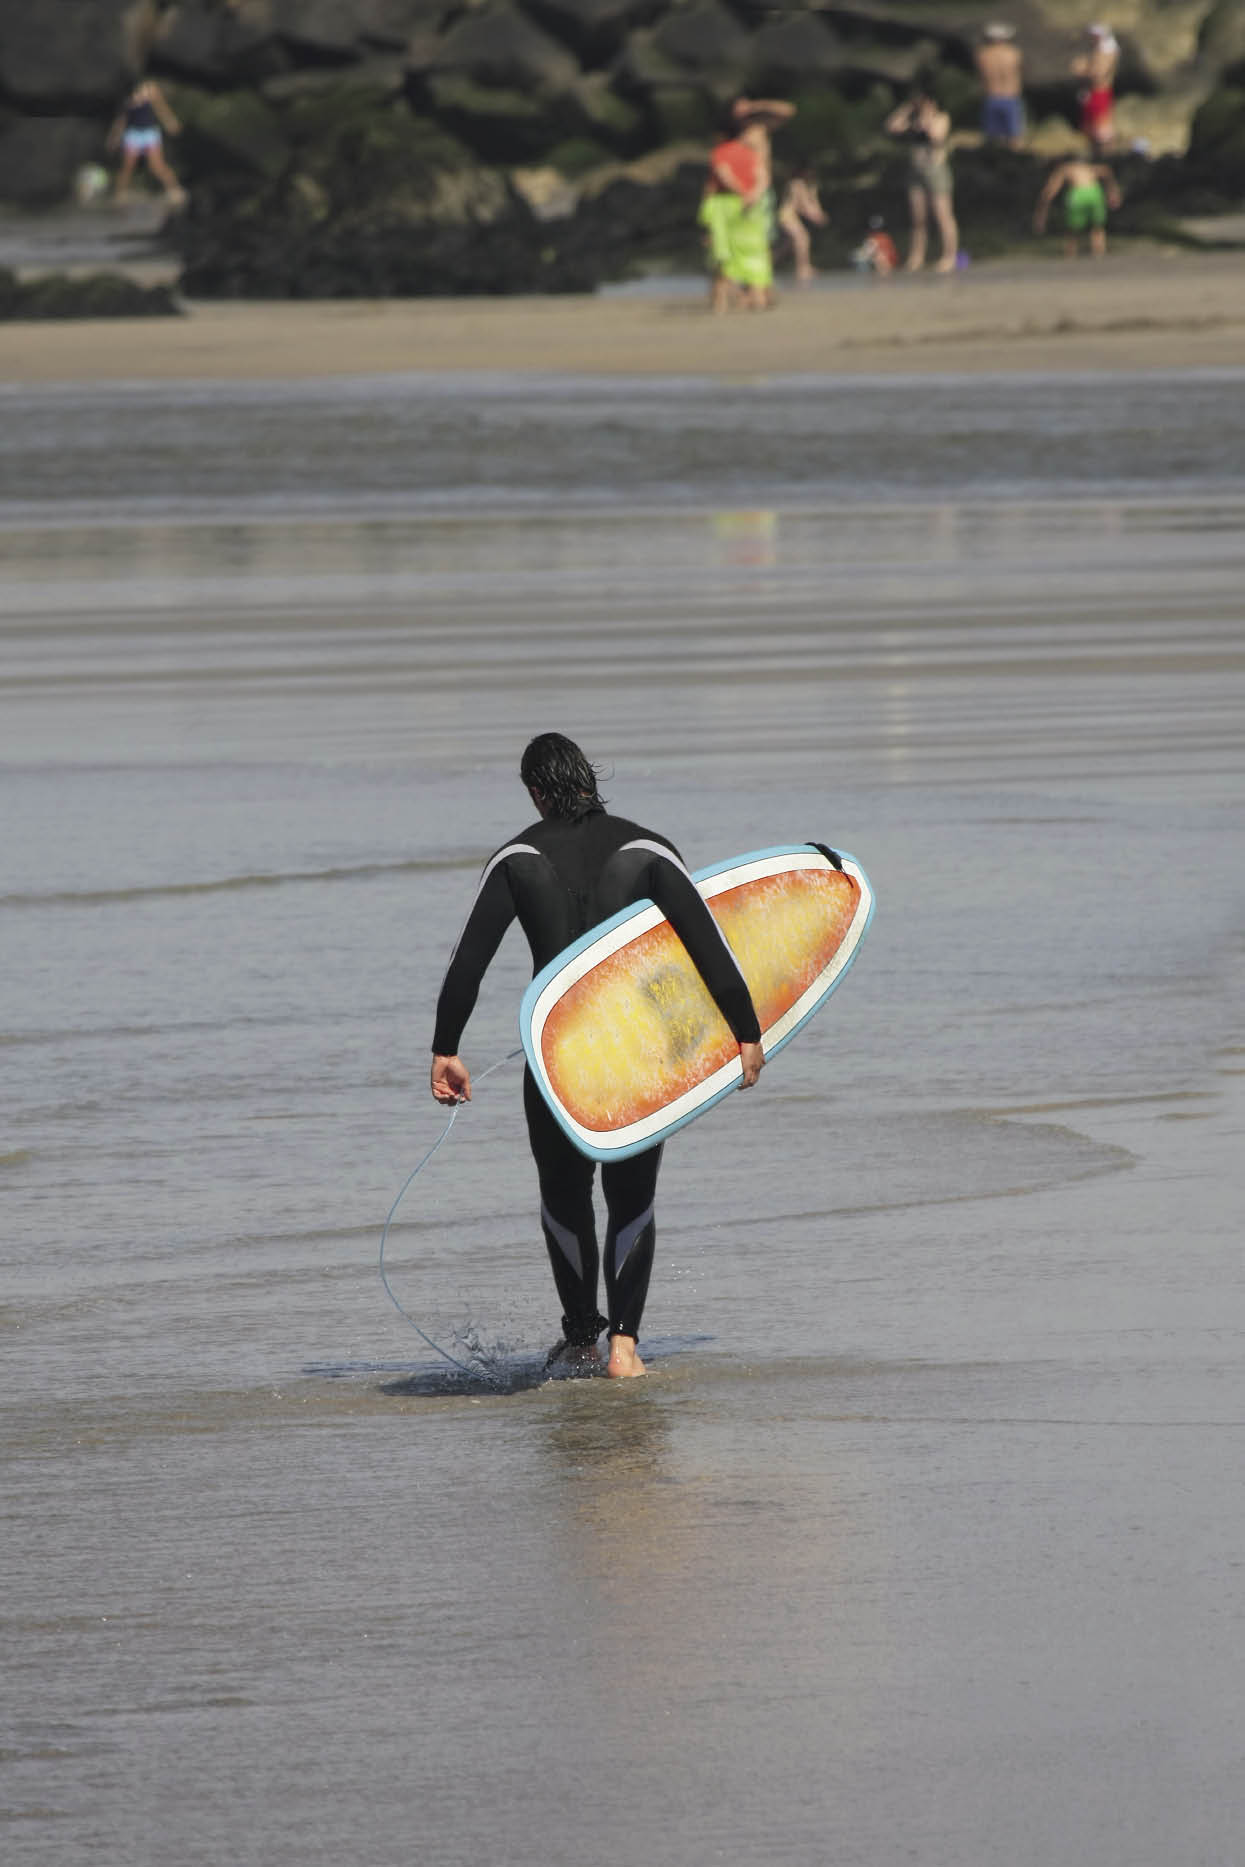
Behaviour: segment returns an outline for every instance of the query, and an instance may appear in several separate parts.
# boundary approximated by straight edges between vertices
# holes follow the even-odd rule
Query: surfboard
[[[630,905],[577,940],[533,978],[520,1008],[520,1034],[529,1065],[550,1110],[581,1152],[598,1161],[621,1160],[664,1140],[734,1090],[743,1077],[737,1044],[674,929],[652,900]],[[698,871],[692,877],[720,927],[752,992],[768,1060],[802,1028],[842,980],[872,920],[874,892],[855,858],[809,842],[755,852]]]

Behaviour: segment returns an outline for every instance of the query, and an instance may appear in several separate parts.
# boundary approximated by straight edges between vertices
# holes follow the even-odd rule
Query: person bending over
[[[1065,250],[1068,257],[1076,257],[1080,236],[1086,235],[1091,256],[1102,257],[1106,251],[1106,229],[1108,208],[1114,211],[1120,207],[1122,198],[1110,166],[1073,158],[1057,165],[1048,177],[1035,208],[1034,228],[1037,233],[1044,233],[1051,204],[1062,190],[1065,227]]]
[[[517,918],[530,945],[534,974],[591,927],[629,904],[651,897],[679,935],[740,1047],[744,1089],[755,1085],[764,1062],[755,1007],[734,957],[673,844],[657,833],[608,812],[598,790],[597,771],[574,742],[556,732],[533,738],[523,753],[519,773],[539,816],[490,857],[440,990],[432,1048],[431,1093],[443,1105],[471,1099],[471,1081],[458,1047],[485,973],[508,927]],[[619,1377],[643,1375],[637,1340],[651,1273],[655,1244],[654,1204],[661,1145],[601,1168],[607,1212],[604,1276],[608,1315],[599,1314],[597,1292],[600,1261],[592,1198],[595,1163],[578,1151],[548,1109],[529,1068],[523,1080],[524,1110],[539,1183],[542,1231],[561,1304],[564,1346],[572,1356],[595,1355],[598,1336],[609,1330],[608,1374]]]

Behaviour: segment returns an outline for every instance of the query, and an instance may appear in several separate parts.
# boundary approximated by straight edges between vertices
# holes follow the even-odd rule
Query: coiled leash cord
[[[471,1367],[457,1358],[432,1339],[402,1305],[391,1287],[385,1267],[385,1248],[390,1228],[399,1206],[408,1189],[448,1138],[463,1104],[457,1101],[452,1107],[441,1133],[410,1173],[392,1204],[381,1235],[378,1266],[380,1277],[389,1298],[398,1312],[420,1337],[423,1342],[456,1369],[474,1378],[478,1376],[480,1369]],[[473,1079],[476,1084],[482,1082],[513,1059],[523,1054],[521,1046],[504,1055]]]

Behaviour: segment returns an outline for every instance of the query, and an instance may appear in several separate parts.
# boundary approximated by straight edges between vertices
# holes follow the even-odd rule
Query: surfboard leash
[[[407,1191],[448,1138],[463,1104],[457,1101],[451,1108],[441,1133],[408,1175],[390,1209],[383,1228],[379,1247],[378,1270],[384,1288],[394,1307],[425,1344],[459,1371],[476,1378],[480,1371],[457,1359],[429,1336],[398,1300],[391,1286],[385,1267],[385,1251],[390,1228],[399,1206]],[[479,1084],[523,1052],[520,1045],[494,1062],[473,1080]]]

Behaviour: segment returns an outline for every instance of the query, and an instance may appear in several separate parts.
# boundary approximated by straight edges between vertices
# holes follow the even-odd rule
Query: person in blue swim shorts
[[[988,143],[999,143],[1018,150],[1024,142],[1025,122],[1022,95],[1022,54],[1015,41],[1015,29],[1006,23],[986,24],[974,52],[975,63],[983,86],[981,125],[984,140]]]

